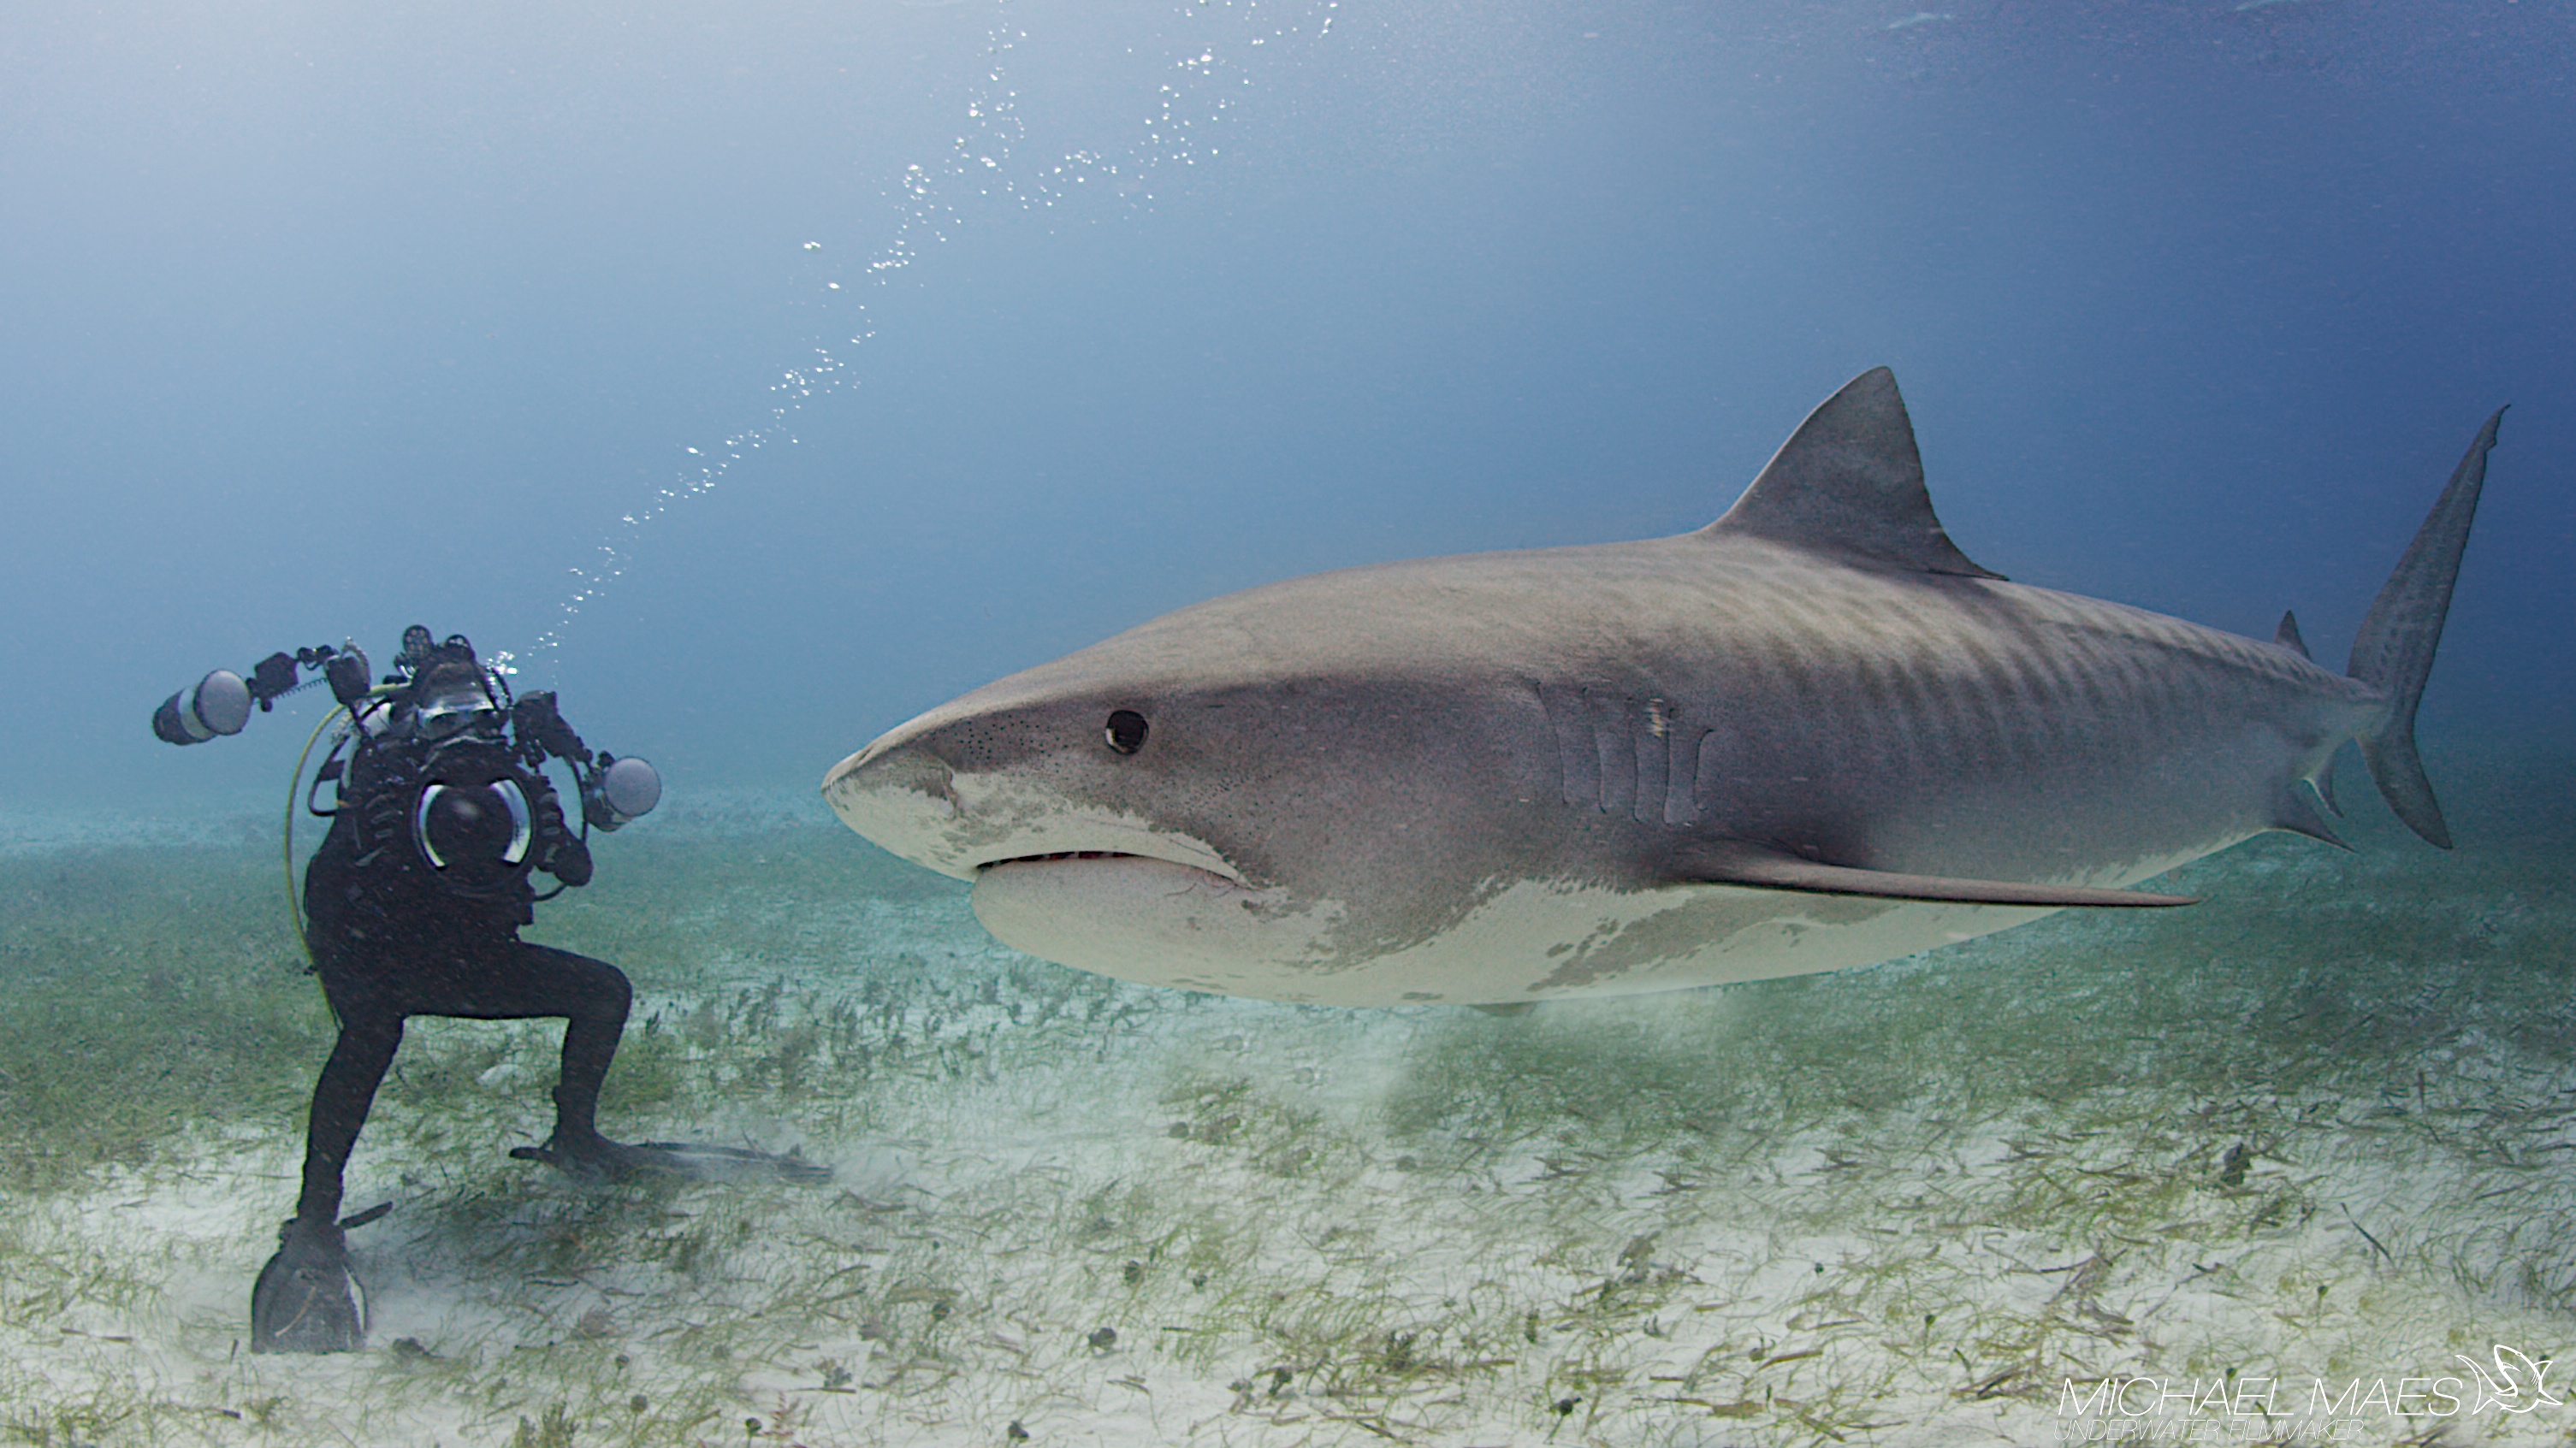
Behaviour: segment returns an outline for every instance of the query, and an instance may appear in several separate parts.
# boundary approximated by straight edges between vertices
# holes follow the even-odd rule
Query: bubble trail
[[[1035,215],[1078,203],[1148,210],[1157,199],[1152,179],[1169,167],[1192,167],[1221,153],[1215,141],[1242,91],[1255,83],[1246,60],[1271,43],[1329,37],[1339,0],[1285,6],[1260,0],[1185,0],[1173,12],[1194,32],[1183,41],[1141,124],[1142,140],[1115,151],[1080,148],[1024,168],[1015,159],[1028,134],[1007,64],[1028,34],[1011,20],[1009,0],[1001,0],[985,40],[983,73],[966,94],[961,132],[945,157],[904,166],[887,194],[899,211],[893,235],[850,273],[838,268],[825,241],[807,239],[798,249],[820,269],[812,282],[831,321],[824,336],[809,339],[806,360],[779,367],[766,417],[706,447],[686,446],[687,463],[639,506],[624,511],[584,562],[569,567],[572,586],[554,623],[538,635],[531,653],[553,665],[572,622],[630,570],[641,531],[728,479],[734,468],[772,444],[796,445],[795,423],[809,403],[859,383],[845,356],[874,337],[862,288],[886,286],[964,225],[967,201],[998,202]],[[1259,63],[1275,67],[1277,50],[1262,50]],[[1106,192],[1107,202],[1084,201]]]

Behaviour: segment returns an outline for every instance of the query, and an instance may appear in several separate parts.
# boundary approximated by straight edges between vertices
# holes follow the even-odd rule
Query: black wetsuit
[[[339,811],[307,871],[305,897],[312,957],[341,1030],[313,1094],[298,1220],[319,1226],[339,1214],[343,1170],[412,1015],[485,1019],[565,1017],[561,1078],[555,1092],[558,1143],[594,1141],[597,1100],[630,1007],[628,978],[608,963],[517,939],[518,928],[532,922],[534,891],[524,870],[506,872],[466,892],[422,857],[410,825],[431,744],[397,739],[369,739],[359,745],[341,787]],[[552,788],[537,770],[514,764],[510,772],[532,809],[531,863],[572,885],[590,876],[588,850],[567,833]]]

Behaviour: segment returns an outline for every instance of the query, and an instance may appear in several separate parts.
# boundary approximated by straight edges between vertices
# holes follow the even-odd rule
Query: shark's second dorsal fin
[[[2302,658],[2312,660],[2312,656],[2302,637],[2293,610],[2284,613],[2277,628],[2273,642],[2279,647],[2287,649]]]
[[[1810,414],[1731,509],[1700,536],[1750,535],[1797,547],[1846,554],[1929,573],[1991,579],[2002,577],[1971,562],[1945,533],[1932,508],[1911,423],[1890,369],[1880,366],[1852,380]]]

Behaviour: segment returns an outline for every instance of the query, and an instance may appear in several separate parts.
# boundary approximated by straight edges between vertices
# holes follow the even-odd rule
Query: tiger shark
[[[1675,538],[1404,561],[1300,577],[1201,602],[964,695],[888,732],[830,770],[822,792],[846,824],[897,855],[973,884],[972,909],[1002,943],[1075,968],[1163,986],[1305,1003],[1507,1005],[1805,974],[1887,960],[2027,922],[2055,910],[2153,908],[2192,903],[2136,884],[2267,830],[2334,842],[2331,759],[2350,740],[2396,815],[2434,846],[2451,843],[2412,731],[2502,413],[2488,419],[2360,628],[2345,675],[2313,663],[2290,615],[2266,642],[2099,599],[2012,583],[1968,560],[1935,518],[1908,412],[1884,367],[1856,378],[1809,415],[1729,512]]]

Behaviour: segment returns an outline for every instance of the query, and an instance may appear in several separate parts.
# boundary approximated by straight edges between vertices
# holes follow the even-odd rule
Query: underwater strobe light
[[[246,681],[229,670],[218,669],[208,673],[196,685],[173,694],[156,709],[151,722],[156,737],[175,745],[187,745],[241,732],[247,723],[253,699]]]
[[[615,758],[602,754],[600,767],[580,782],[585,819],[588,826],[610,832],[651,811],[658,803],[663,787],[658,771],[648,762],[634,757]]]
[[[368,660],[352,642],[270,654],[253,667],[249,679],[223,668],[210,672],[193,687],[174,694],[156,709],[152,722],[155,736],[173,745],[187,745],[242,732],[255,702],[263,712],[272,709],[276,700],[299,689],[298,668],[322,671],[338,703],[353,709],[370,694]]]

